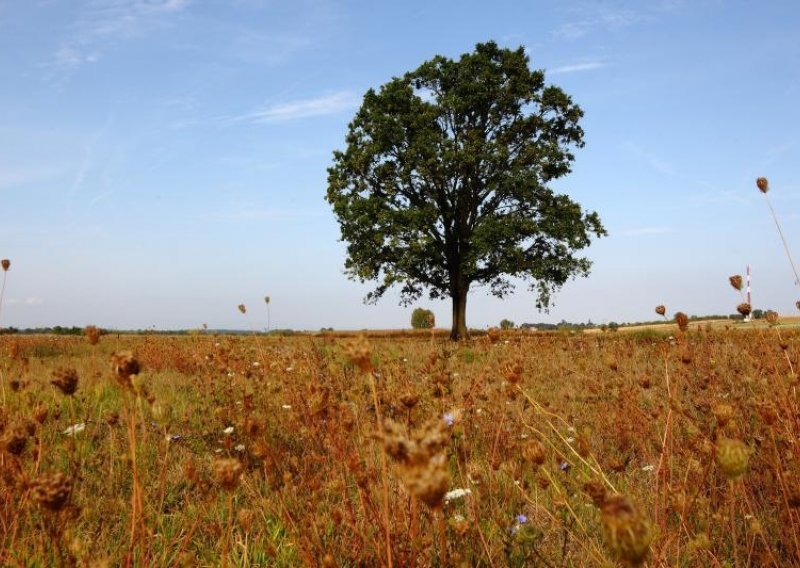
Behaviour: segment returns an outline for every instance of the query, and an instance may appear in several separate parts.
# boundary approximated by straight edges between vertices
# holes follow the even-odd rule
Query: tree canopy
[[[453,303],[452,339],[466,336],[466,299],[471,286],[485,286],[500,298],[513,291],[512,277],[529,280],[539,309],[548,308],[552,294],[571,277],[588,274],[591,262],[575,253],[589,245],[591,236],[606,233],[596,212],[586,212],[566,195],[555,193],[547,184],[569,173],[574,157],[571,149],[583,146],[582,111],[559,87],[545,85],[543,71],[530,69],[525,49],[508,50],[488,41],[456,60],[438,56],[375,90],[370,88],[349,127],[344,151],[334,151],[334,163],[329,169],[327,198],[339,222],[342,238],[347,244],[346,273],[355,280],[378,282],[366,301],[377,301],[391,286],[401,286],[401,303],[410,304],[427,292],[432,299],[450,297]]]

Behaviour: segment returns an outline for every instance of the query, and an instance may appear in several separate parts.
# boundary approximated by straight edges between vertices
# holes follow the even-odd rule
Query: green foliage
[[[429,329],[433,327],[434,319],[434,313],[430,310],[418,307],[412,312],[411,321],[411,325],[413,329]]]
[[[571,277],[588,274],[591,263],[575,253],[589,245],[591,235],[606,235],[597,213],[583,211],[578,203],[551,190],[548,184],[570,172],[574,148],[583,146],[583,131],[577,123],[584,113],[559,87],[545,85],[543,71],[531,70],[524,49],[508,50],[489,41],[455,61],[438,55],[413,71],[365,94],[361,107],[350,124],[344,151],[334,151],[334,165],[329,169],[327,198],[339,222],[342,238],[347,244],[346,272],[353,280],[378,282],[366,301],[377,301],[391,286],[401,285],[401,302],[406,305],[418,300],[426,290],[431,298],[452,297],[454,310],[453,338],[466,334],[465,310],[467,293],[472,285],[485,286],[499,298],[514,290],[510,277],[527,278],[537,295],[537,307],[547,308],[552,294]]]
[[[512,329],[515,328],[515,323],[512,321],[508,319],[505,319],[501,320],[499,325],[501,329],[506,330]]]

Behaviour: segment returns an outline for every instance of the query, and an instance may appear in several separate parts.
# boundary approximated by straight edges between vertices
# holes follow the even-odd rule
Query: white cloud
[[[235,121],[245,121],[259,123],[281,122],[305,118],[335,114],[356,107],[359,99],[351,92],[343,91],[316,98],[296,100],[289,102],[272,105],[243,116],[237,117]]]
[[[565,74],[586,71],[594,70],[606,67],[606,63],[597,61],[561,66],[548,70],[548,74]]]
[[[14,298],[9,298],[6,302],[10,305],[24,305],[28,306],[39,305],[43,304],[43,299],[36,297],[29,297],[20,299]]]

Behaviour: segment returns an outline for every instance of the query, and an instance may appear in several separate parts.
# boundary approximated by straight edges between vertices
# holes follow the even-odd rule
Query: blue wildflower
[[[449,427],[453,426],[455,422],[455,417],[453,413],[448,412],[444,414],[442,418]]]

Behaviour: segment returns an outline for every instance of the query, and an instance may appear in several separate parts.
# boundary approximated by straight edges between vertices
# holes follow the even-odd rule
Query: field
[[[298,337],[160,336],[0,337],[0,371],[2,379],[0,529],[2,564],[10,566],[573,566],[787,566],[800,564],[800,416],[797,398],[800,334],[777,324],[744,330],[705,325],[681,333],[674,326],[621,333],[580,334],[495,332],[458,345],[427,333],[396,337],[345,337],[332,334]]]

